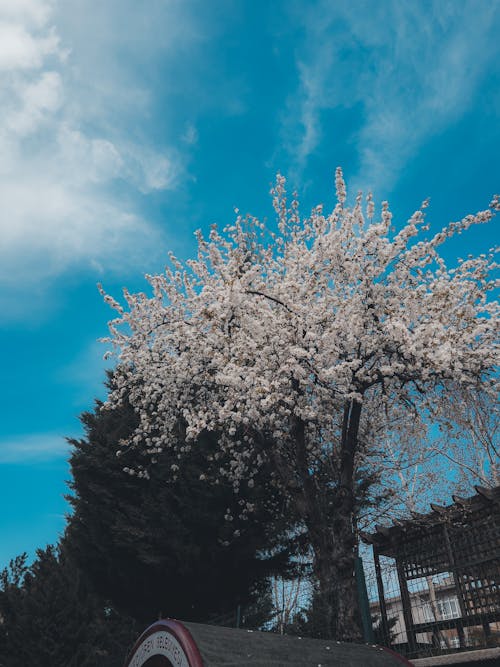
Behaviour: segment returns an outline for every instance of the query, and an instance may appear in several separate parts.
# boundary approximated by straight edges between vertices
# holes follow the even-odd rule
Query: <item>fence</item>
[[[365,544],[361,545],[362,567],[358,567],[356,573],[365,640],[387,646],[411,658],[424,657],[479,648],[500,646],[500,487],[485,490],[477,486],[478,492],[471,498],[454,498],[454,504],[448,507],[433,506],[433,511],[427,515],[415,515],[411,521],[401,522],[389,528],[379,527],[373,535],[364,535]],[[315,635],[314,619],[309,615],[314,586],[309,576],[293,581],[272,581],[273,612],[264,625],[264,629],[286,634]],[[218,621],[222,624],[253,628],[251,610],[240,610]]]

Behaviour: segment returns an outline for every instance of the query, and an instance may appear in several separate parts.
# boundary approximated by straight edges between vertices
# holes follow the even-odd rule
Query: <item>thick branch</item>
[[[358,438],[362,405],[360,402],[352,400],[345,404],[342,427],[341,446],[341,462],[340,485],[344,491],[352,500],[354,483],[354,465],[358,442]]]
[[[269,295],[259,291],[255,290],[247,290],[246,293],[248,294],[261,296],[278,304],[285,308],[286,310],[292,314],[296,314],[292,309],[283,302],[275,297]]]

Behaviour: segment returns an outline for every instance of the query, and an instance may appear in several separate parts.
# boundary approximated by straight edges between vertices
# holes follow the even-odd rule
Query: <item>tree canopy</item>
[[[456,385],[495,389],[498,348],[498,303],[490,298],[495,285],[493,252],[459,261],[449,268],[439,251],[448,238],[489,221],[500,207],[496,197],[489,208],[450,224],[426,240],[425,203],[397,233],[392,230],[392,215],[385,201],[377,219],[371,195],[364,211],[361,194],[349,208],[341,170],[336,171],[337,205],[327,214],[321,205],[301,219],[297,198],[287,199],[284,177],[279,176],[272,193],[278,226],[268,227],[253,217],[239,217],[221,233],[214,226],[208,239],[198,234],[198,257],[183,263],[172,256],[164,274],[147,276],[153,294],[124,292],[124,306],[107,294],[104,298],[118,313],[110,323],[111,338],[124,372],[108,404],[117,406],[127,395],[140,420],[127,445],[138,447],[153,460],[165,450],[176,453],[182,471],[183,459],[203,433],[216,433],[217,448],[212,457],[221,460],[216,479],[229,480],[236,491],[254,487],[260,467],[270,465],[276,482],[288,496],[307,527],[324,602],[326,631],[346,640],[359,637],[353,576],[356,541],[355,479],[357,467],[366,462],[373,439],[397,413],[415,405],[437,407],[432,398]],[[326,483],[335,490],[333,521],[318,489],[325,481],[318,479],[328,465],[332,474]],[[187,442],[179,442],[175,431],[180,418],[185,425]],[[148,475],[146,463],[130,471],[140,476]],[[245,502],[242,515],[252,506]]]

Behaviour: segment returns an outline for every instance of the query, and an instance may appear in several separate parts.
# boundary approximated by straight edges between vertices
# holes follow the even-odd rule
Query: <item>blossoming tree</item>
[[[189,442],[206,430],[220,433],[214,458],[218,474],[231,479],[236,493],[242,484],[253,485],[256,472],[265,461],[272,463],[274,482],[284,489],[307,530],[323,605],[324,631],[340,639],[360,638],[356,590],[353,575],[356,550],[356,469],[369,453],[369,434],[381,429],[393,410],[430,401],[453,383],[494,389],[498,303],[487,297],[494,286],[492,253],[458,262],[456,268],[448,269],[438,250],[446,239],[479,223],[488,222],[500,206],[496,197],[488,209],[449,225],[428,240],[415,239],[427,229],[423,205],[397,234],[392,232],[389,205],[383,203],[380,219],[375,219],[371,195],[364,212],[361,195],[348,208],[342,172],[336,171],[337,205],[328,215],[320,205],[305,219],[301,219],[297,200],[287,201],[284,178],[279,175],[272,193],[278,222],[273,231],[254,218],[240,217],[222,232],[213,227],[207,240],[198,234],[198,257],[183,264],[173,257],[164,274],[147,276],[152,295],[124,293],[126,307],[102,293],[119,315],[110,322],[111,339],[123,370],[121,385],[108,399],[116,405],[126,391],[141,420],[136,434],[128,444],[144,443],[152,458],[159,449],[176,446],[175,430],[182,420]],[[177,452],[181,467],[183,451]]]

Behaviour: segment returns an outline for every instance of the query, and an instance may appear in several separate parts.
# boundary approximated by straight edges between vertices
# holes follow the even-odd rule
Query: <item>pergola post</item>
[[[465,598],[458,570],[456,565],[448,529],[446,523],[442,523],[443,531],[447,552],[450,569],[453,575],[455,588],[462,618],[463,620],[467,615],[467,611],[464,602]],[[460,648],[466,648],[466,643],[463,622],[457,622],[457,631],[459,639]]]
[[[396,558],[396,565],[403,609],[403,616],[405,624],[408,643],[411,653],[416,652],[416,634],[414,629],[414,625],[411,607],[411,600],[403,567],[400,560]]]
[[[375,569],[378,594],[381,617],[381,626],[383,635],[386,639],[388,647],[391,645],[388,621],[384,587],[382,577],[379,556],[378,551],[373,544],[373,554]]]

